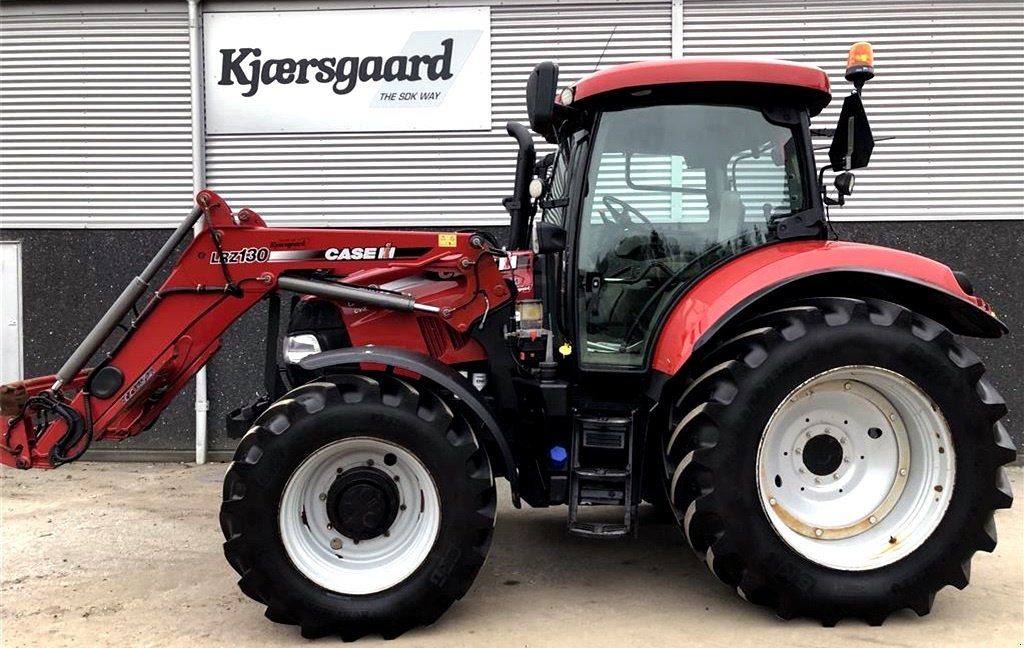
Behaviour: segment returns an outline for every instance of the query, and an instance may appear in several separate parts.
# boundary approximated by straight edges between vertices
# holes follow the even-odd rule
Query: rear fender
[[[794,241],[759,248],[730,261],[706,275],[677,302],[666,319],[654,348],[651,368],[667,376],[674,376],[707,343],[730,324],[742,321],[752,314],[786,301],[815,296],[874,297],[898,303],[937,321],[958,334],[980,337],[998,337],[1009,332],[983,300],[966,293],[949,267],[931,259],[899,250],[856,243],[825,241]]]
[[[479,431],[486,447],[492,450],[490,458],[497,474],[504,474],[510,483],[514,506],[520,508],[520,501],[517,470],[508,442],[490,407],[468,380],[449,366],[424,354],[393,347],[366,346],[332,350],[307,356],[298,365],[306,371],[321,373],[334,369],[359,367],[364,364],[374,368],[382,367],[413,373],[425,380],[451,392],[471,411],[481,424]]]

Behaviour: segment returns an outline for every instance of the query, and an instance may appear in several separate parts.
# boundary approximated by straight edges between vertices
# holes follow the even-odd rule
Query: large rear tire
[[[241,441],[226,475],[220,521],[226,540],[223,551],[240,578],[242,592],[267,606],[266,615],[271,621],[299,625],[304,637],[337,635],[349,641],[371,633],[393,638],[413,627],[430,624],[469,589],[485,558],[491,541],[496,509],[495,487],[488,459],[467,418],[431,391],[392,375],[344,375],[298,387],[269,408]]]
[[[921,615],[929,613],[936,592],[947,584],[963,589],[968,583],[971,556],[978,550],[993,551],[996,541],[993,510],[1011,505],[1010,485],[1001,466],[1016,459],[1015,449],[998,419],[1006,413],[1005,404],[984,376],[981,361],[939,324],[892,303],[840,298],[810,300],[750,320],[746,330],[709,353],[702,370],[677,401],[666,446],[668,491],[688,542],[713,573],[751,602],[772,607],[780,617],[809,616],[831,626],[844,617],[859,617],[874,625],[896,610],[909,607]]]

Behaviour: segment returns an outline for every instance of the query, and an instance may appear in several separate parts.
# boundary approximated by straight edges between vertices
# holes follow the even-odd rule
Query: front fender
[[[365,364],[389,367],[413,373],[451,392],[472,411],[482,424],[481,439],[499,451],[500,456],[491,458],[497,465],[498,470],[504,473],[510,484],[513,501],[516,508],[520,507],[517,469],[507,440],[490,407],[468,380],[452,368],[429,356],[402,348],[374,346],[364,346],[325,351],[307,356],[300,361],[301,369],[312,372],[323,372],[332,368],[358,366]]]
[[[653,351],[652,369],[670,376],[675,375],[696,351],[731,321],[768,300],[817,296],[878,297],[899,303],[937,320],[955,333],[983,337],[998,337],[1008,331],[983,300],[965,293],[950,268],[934,260],[911,253],[872,245],[832,241],[791,241],[755,249],[720,266],[701,279],[679,300],[668,314]]]

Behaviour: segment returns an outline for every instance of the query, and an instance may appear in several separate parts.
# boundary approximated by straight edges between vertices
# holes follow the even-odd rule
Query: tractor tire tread
[[[746,329],[712,350],[671,409],[669,439],[666,445],[667,466],[671,472],[667,485],[675,514],[691,547],[715,575],[752,603],[770,607],[782,618],[811,617],[830,628],[847,616],[860,618],[871,625],[881,625],[890,614],[907,607],[922,617],[930,612],[937,591],[948,584],[961,589],[969,583],[971,556],[977,551],[993,551],[996,539],[992,510],[1009,507],[1013,500],[1010,485],[1002,466],[1016,460],[1016,449],[999,419],[1007,412],[1001,396],[984,376],[984,368],[978,356],[957,342],[949,331],[937,323],[896,304],[875,299],[821,298],[804,300],[748,320]],[[982,424],[992,430],[980,451],[990,459],[984,467],[993,484],[989,501],[978,503],[988,511],[983,524],[971,532],[969,541],[956,548],[940,578],[920,584],[901,595],[884,595],[871,605],[858,604],[840,614],[834,606],[795,595],[786,575],[772,574],[767,555],[753,556],[736,542],[743,521],[730,525],[725,518],[734,514],[716,491],[720,479],[728,479],[731,468],[718,458],[718,443],[734,430],[722,429],[723,415],[768,356],[777,346],[795,343],[816,326],[844,327],[854,321],[878,327],[903,327],[924,343],[940,345],[951,364],[970,379],[987,418]]]
[[[478,441],[469,418],[430,390],[416,388],[408,380],[391,375],[343,374],[300,386],[269,407],[240,441],[225,477],[220,522],[225,537],[224,552],[231,567],[241,576],[238,585],[246,596],[266,606],[265,617],[276,623],[298,625],[303,638],[336,636],[347,642],[372,634],[392,639],[413,628],[432,624],[457,600],[467,592],[486,557],[491,542],[497,506],[493,476],[487,454]],[[368,403],[376,407],[400,408],[424,421],[450,446],[452,454],[463,458],[466,482],[473,485],[476,508],[471,516],[473,545],[458,553],[457,562],[430,596],[422,596],[414,609],[382,610],[345,615],[321,603],[311,606],[261,570],[258,553],[267,550],[248,541],[246,530],[254,523],[245,502],[249,492],[261,489],[272,472],[259,469],[264,462],[280,462],[279,447],[291,428],[301,419],[335,405]],[[322,590],[327,597],[348,597]],[[318,589],[311,581],[305,584]]]

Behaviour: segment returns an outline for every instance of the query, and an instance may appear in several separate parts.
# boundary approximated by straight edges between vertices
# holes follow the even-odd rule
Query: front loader
[[[232,412],[227,427],[242,436],[225,479],[220,519],[225,553],[244,593],[264,606],[271,621],[298,625],[304,637],[394,635],[435,621],[468,590],[488,554],[497,508],[495,476],[508,479],[514,506],[567,506],[569,533],[603,540],[637,533],[640,505],[647,501],[675,520],[700,560],[729,588],[785,618],[808,616],[830,625],[847,616],[877,624],[902,607],[925,615],[942,586],[966,587],[973,553],[995,548],[994,511],[1013,502],[1003,466],[1017,456],[1000,419],[1007,410],[976,356],[954,336],[999,337],[1008,331],[961,273],[915,254],[834,239],[826,211],[853,193],[853,170],[867,166],[875,142],[862,104],[863,85],[875,73],[869,44],[852,48],[846,77],[854,84],[835,130],[811,129],[810,122],[832,99],[823,70],[778,60],[682,59],[613,66],[559,90],[556,64],[538,64],[526,85],[530,125],[555,151],[537,160],[532,133],[515,122],[507,127],[519,146],[507,246],[485,233],[270,228],[250,209],[233,210],[214,191],[201,191],[192,212],[55,375],[0,386],[4,423],[0,463],[22,469],[56,467],[82,457],[93,441],[141,434],[218,349],[224,330],[261,299],[271,302],[265,396]],[[812,138],[832,136],[828,167],[816,169]],[[287,331],[276,332],[282,293],[291,294]],[[154,276],[182,248],[165,282],[155,288]]]

